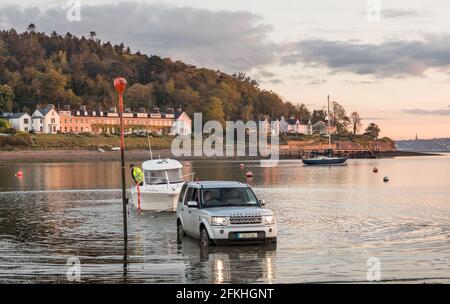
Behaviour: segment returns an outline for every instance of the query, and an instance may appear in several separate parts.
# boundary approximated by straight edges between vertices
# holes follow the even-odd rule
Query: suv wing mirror
[[[265,206],[266,205],[266,201],[263,199],[259,199],[259,202],[261,206]]]
[[[196,208],[198,207],[198,203],[195,201],[188,201],[187,204],[188,207],[191,208]]]

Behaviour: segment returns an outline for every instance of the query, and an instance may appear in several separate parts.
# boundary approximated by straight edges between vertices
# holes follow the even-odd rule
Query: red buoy
[[[22,177],[23,176],[23,172],[19,170],[15,175],[18,177]]]
[[[240,165],[241,170],[242,169],[244,168],[244,164],[242,162]]]
[[[246,173],[246,177],[253,177],[253,173],[250,171],[249,171]]]

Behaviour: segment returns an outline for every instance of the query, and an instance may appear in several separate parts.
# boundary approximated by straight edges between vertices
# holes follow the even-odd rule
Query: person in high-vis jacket
[[[133,180],[135,184],[139,184],[141,186],[143,185],[144,177],[144,175],[142,169],[138,167],[135,167],[132,163],[130,166],[131,171],[131,175]]]

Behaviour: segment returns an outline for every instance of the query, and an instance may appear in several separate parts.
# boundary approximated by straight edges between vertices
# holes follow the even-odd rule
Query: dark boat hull
[[[334,158],[313,159],[302,159],[302,162],[306,165],[344,165],[346,162],[348,158],[344,157],[336,157]]]

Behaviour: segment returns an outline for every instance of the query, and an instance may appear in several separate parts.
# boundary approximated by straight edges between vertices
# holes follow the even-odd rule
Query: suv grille
[[[258,224],[262,223],[262,216],[260,215],[252,215],[250,216],[231,216],[230,219],[230,223],[233,224]]]

